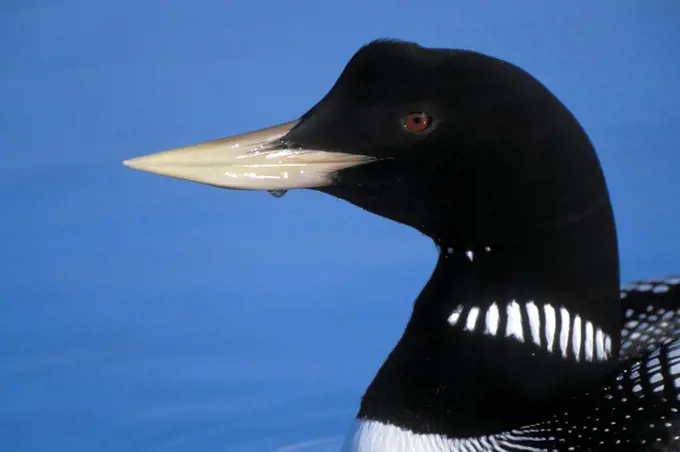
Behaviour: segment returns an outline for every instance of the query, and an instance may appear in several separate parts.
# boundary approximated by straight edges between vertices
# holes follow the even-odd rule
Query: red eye
[[[413,132],[422,132],[429,128],[431,124],[432,120],[430,116],[427,113],[421,112],[407,114],[404,120],[404,126],[409,130]]]

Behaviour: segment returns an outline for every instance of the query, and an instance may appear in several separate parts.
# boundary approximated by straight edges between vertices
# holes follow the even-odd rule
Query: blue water
[[[186,232],[149,231],[144,219],[120,218],[117,210],[132,194],[107,197],[90,187],[60,204],[74,204],[89,211],[89,220],[59,218],[57,209],[24,233],[13,245],[23,250],[33,246],[37,254],[25,258],[36,271],[4,269],[13,277],[2,281],[3,308],[0,320],[1,387],[0,433],[5,450],[115,450],[164,451],[187,450],[292,450],[284,447],[306,442],[314,450],[337,447],[354,414],[362,390],[396,338],[407,317],[409,303],[419,287],[399,280],[425,279],[436,252],[427,244],[384,267],[376,277],[372,265],[360,265],[363,250],[351,248],[358,235],[372,235],[369,226],[350,228],[344,237],[306,243],[304,229],[287,243],[272,243],[266,224],[243,222],[252,237],[219,237],[211,250],[192,250],[191,229],[215,237],[221,223],[229,224],[228,214],[211,221],[201,218]],[[285,203],[336,203],[311,195],[289,194],[272,211],[285,211]],[[228,212],[232,194],[199,190],[196,197],[214,196]],[[249,193],[242,197],[265,212],[270,196]],[[372,251],[390,258],[394,244],[377,242]],[[212,274],[205,277],[198,268],[208,259]],[[393,285],[388,295],[377,294],[377,288]],[[308,262],[295,259],[296,248],[309,258]],[[324,253],[313,253],[304,249],[323,245]],[[253,254],[238,254],[236,241]],[[101,243],[100,236],[115,238],[115,243]],[[406,231],[405,241],[422,241]],[[280,230],[292,235],[291,226],[284,223]],[[138,179],[121,171],[120,179]]]
[[[301,114],[326,92],[356,47],[376,37],[389,36],[414,39],[426,45],[477,49],[519,63],[546,83],[580,119],[600,153],[613,197],[619,229],[624,280],[680,272],[680,179],[680,115],[679,4],[629,1],[536,8],[536,2],[386,2],[252,2],[129,0],[117,2],[12,0],[0,4],[0,387],[0,451],[337,451],[358,407],[361,394],[403,329],[412,303],[435,263],[436,248],[419,234],[317,193],[293,192],[278,200],[264,193],[229,192],[132,171],[119,165],[125,158],[283,122]]]

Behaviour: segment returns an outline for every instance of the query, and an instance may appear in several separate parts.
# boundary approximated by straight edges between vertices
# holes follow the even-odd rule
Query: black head
[[[597,208],[608,208],[608,194],[597,157],[586,135],[569,111],[538,81],[520,68],[495,58],[468,51],[425,48],[413,43],[394,41],[376,41],[362,48],[354,55],[329,93],[282,139],[295,146],[377,157],[373,163],[341,170],[334,175],[333,184],[320,189],[375,213],[412,226],[426,234],[450,244],[511,239],[575,220]]]

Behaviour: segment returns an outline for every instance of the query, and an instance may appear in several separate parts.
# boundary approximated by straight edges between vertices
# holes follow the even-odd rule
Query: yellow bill
[[[291,146],[282,139],[299,121],[292,121],[287,123],[252,132],[130,159],[123,162],[127,167],[167,176],[230,189],[261,190],[287,190],[297,188],[315,188],[331,185],[333,172],[372,161],[372,157]]]

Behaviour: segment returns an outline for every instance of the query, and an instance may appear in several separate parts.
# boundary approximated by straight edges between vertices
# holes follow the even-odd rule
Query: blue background
[[[278,200],[264,193],[231,192],[137,172],[120,166],[125,158],[259,128],[299,117],[329,89],[351,55],[363,44],[377,37],[407,38],[428,46],[470,48],[509,60],[535,75],[563,100],[584,125],[600,153],[614,201],[619,230],[624,280],[680,272],[680,179],[680,57],[680,2],[578,2],[565,6],[524,1],[467,2],[439,1],[166,1],[4,0],[0,5],[0,439],[0,451],[291,451],[336,449],[355,412],[363,390],[399,336],[409,315],[411,303],[428,277],[436,258],[435,246],[418,233],[314,192],[293,192]]]

